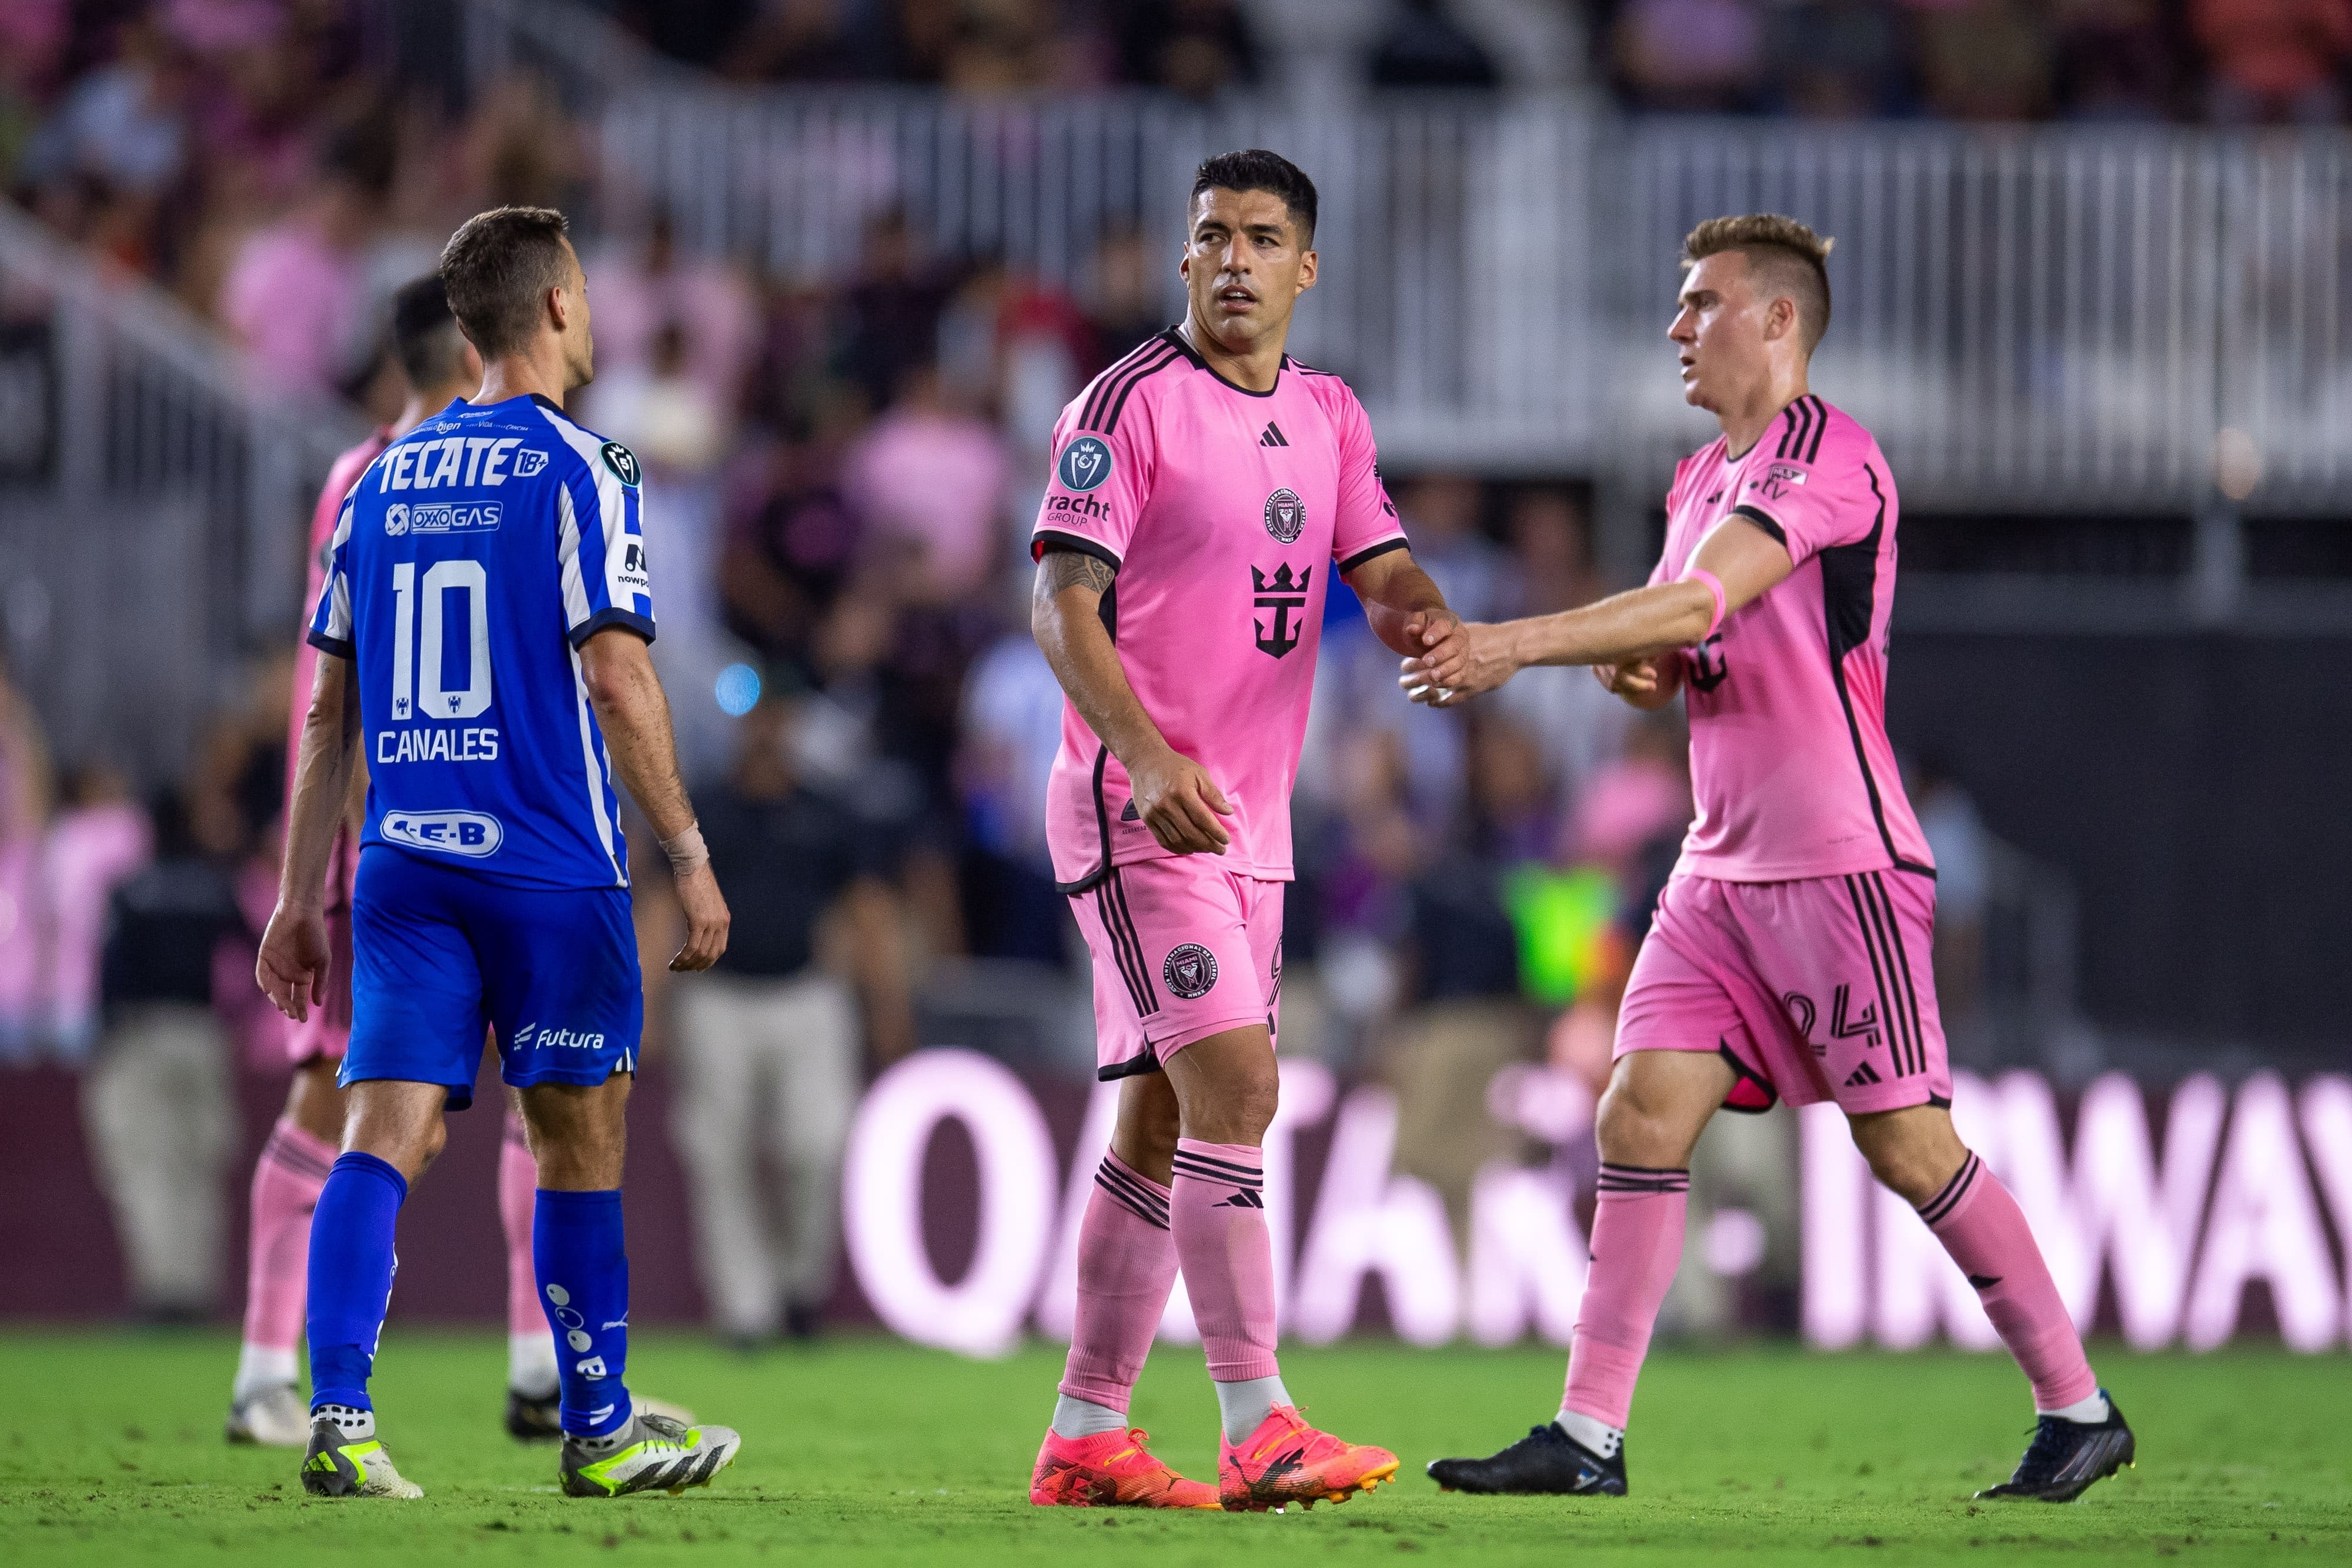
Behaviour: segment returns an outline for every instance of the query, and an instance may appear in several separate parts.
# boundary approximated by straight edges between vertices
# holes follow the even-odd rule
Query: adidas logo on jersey
[[[1270,421],[1262,434],[1258,444],[1262,448],[1286,447],[1291,444],[1280,431],[1277,424]]]

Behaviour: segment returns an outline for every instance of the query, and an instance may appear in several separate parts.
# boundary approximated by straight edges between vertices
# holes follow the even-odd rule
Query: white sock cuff
[[[1076,1439],[1109,1432],[1126,1430],[1129,1425],[1127,1413],[1098,1403],[1066,1395],[1058,1395],[1051,1424],[1054,1434],[1066,1439]]]
[[[1569,1437],[1604,1459],[1614,1457],[1623,1446],[1624,1431],[1595,1417],[1562,1407],[1556,1417],[1558,1423]]]
[[[2053,1416],[2081,1424],[2096,1425],[2105,1422],[2109,1415],[2109,1405],[2104,1392],[2095,1392],[2092,1396],[2073,1405],[2055,1410],[2043,1411],[2037,1408],[2037,1415]]]
[[[530,1397],[544,1398],[557,1392],[561,1381],[553,1338],[548,1330],[529,1333],[510,1333],[509,1387]]]
[[[233,1390],[233,1398],[242,1400],[272,1386],[291,1386],[299,1381],[299,1370],[297,1351],[291,1347],[265,1346],[247,1342],[241,1345]]]
[[[1278,1375],[1234,1382],[1214,1382],[1223,1428],[1228,1441],[1238,1442],[1265,1422],[1276,1406],[1294,1404]]]

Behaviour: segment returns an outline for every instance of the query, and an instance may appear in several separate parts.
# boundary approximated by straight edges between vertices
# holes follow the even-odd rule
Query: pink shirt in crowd
[[[1884,723],[1899,507],[1890,469],[1871,434],[1843,412],[1811,395],[1793,402],[1746,454],[1733,459],[1722,436],[1679,465],[1668,494],[1666,546],[1652,582],[1678,579],[1707,533],[1735,513],[1784,544],[1797,569],[1789,578],[1727,618],[1717,633],[1684,658],[1696,812],[1678,870],[1730,882],[1773,882],[1897,868],[1932,873],[1933,858],[1906,797]]]
[[[1324,605],[1331,578],[1407,541],[1380,476],[1370,424],[1358,399],[1339,377],[1285,361],[1272,390],[1255,394],[1224,381],[1173,330],[1156,337],[1092,382],[1066,409],[1054,433],[1054,469],[1032,540],[1036,555],[1051,544],[1097,556],[1118,572],[1102,603],[1124,671],[1141,705],[1173,748],[1207,769],[1234,810],[1223,822],[1233,840],[1218,868],[1273,881],[1291,878],[1290,803],[1313,686]],[[1062,740],[1048,787],[1047,828],[1055,876],[1066,884],[1101,868],[1168,855],[1129,807],[1131,791],[1125,771],[1066,700]]]

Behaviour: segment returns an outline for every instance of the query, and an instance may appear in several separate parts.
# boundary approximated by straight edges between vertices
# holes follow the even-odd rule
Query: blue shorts
[[[593,1085],[618,1072],[633,1072],[643,1022],[643,991],[628,893],[621,888],[549,890],[494,883],[382,844],[362,852],[353,899],[352,1028],[338,1083],[390,1080],[444,1084],[452,1111],[470,1105],[487,1025],[496,1035],[506,1084],[520,1087],[543,1083]]]

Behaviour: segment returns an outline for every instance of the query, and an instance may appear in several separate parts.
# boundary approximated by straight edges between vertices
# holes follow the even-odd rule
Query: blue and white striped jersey
[[[326,653],[355,661],[371,783],[362,845],[389,844],[494,881],[544,888],[625,886],[627,861],[609,757],[588,697],[577,649],[593,632],[620,625],[651,641],[656,632],[645,551],[637,462],[625,447],[583,429],[546,399],[520,397],[478,408],[461,399],[385,449],[346,496],[309,640]]]

